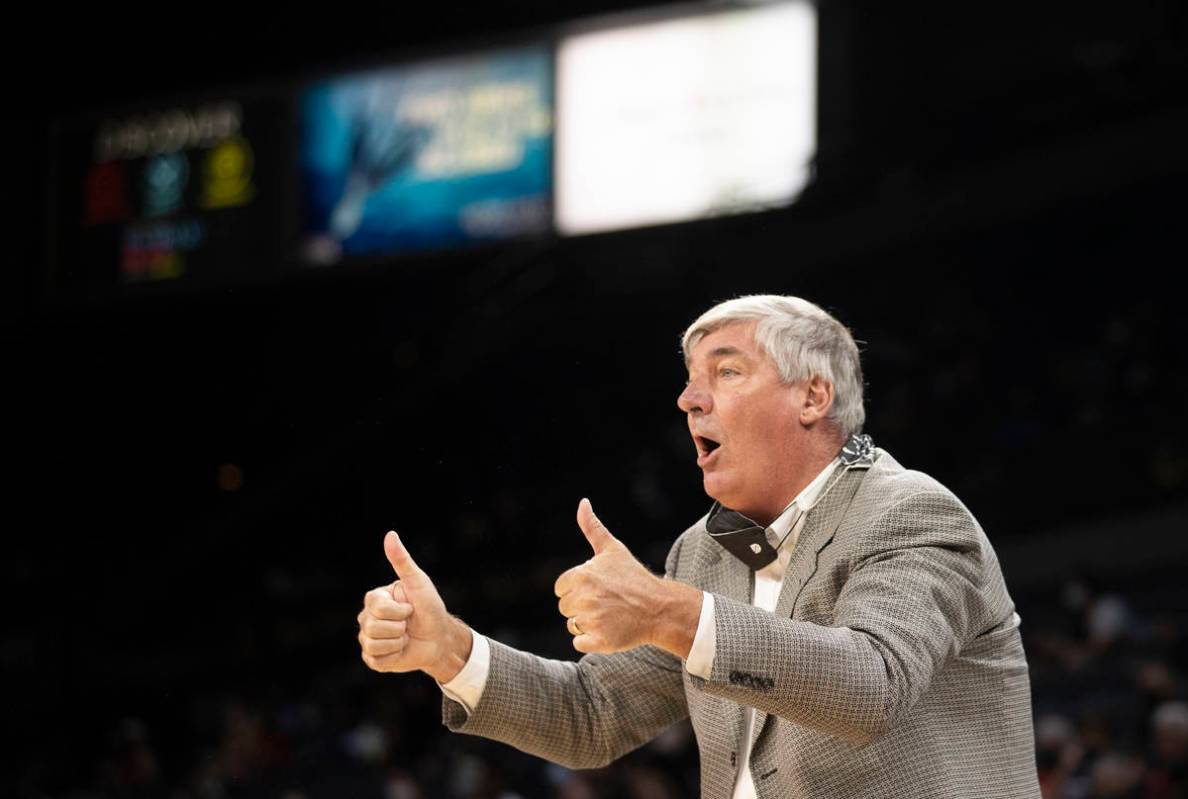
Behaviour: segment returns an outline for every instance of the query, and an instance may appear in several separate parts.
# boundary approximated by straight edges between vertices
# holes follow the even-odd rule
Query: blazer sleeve
[[[717,649],[710,680],[693,679],[698,688],[861,745],[875,739],[901,720],[927,690],[936,672],[969,641],[994,623],[996,591],[988,590],[987,567],[984,538],[972,517],[956,498],[943,489],[919,491],[892,503],[859,537],[848,575],[837,596],[831,626],[778,616],[722,596],[715,596]]]
[[[452,731],[476,735],[507,743],[521,750],[574,769],[602,767],[655,737],[661,730],[688,716],[680,659],[658,648],[647,646],[609,655],[587,654],[577,662],[546,659],[491,640],[489,676],[481,698],[472,714],[448,698],[443,699],[443,724]],[[668,555],[667,574],[672,574],[682,538],[677,541]]]

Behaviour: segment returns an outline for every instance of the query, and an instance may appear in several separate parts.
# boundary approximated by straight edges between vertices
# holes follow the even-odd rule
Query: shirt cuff
[[[714,621],[714,603],[713,594],[708,591],[703,591],[703,601],[697,629],[689,654],[686,660],[686,669],[690,674],[708,680],[710,679],[716,650],[716,629]]]
[[[471,629],[472,641],[471,653],[466,663],[456,676],[448,682],[439,686],[446,697],[462,705],[468,713],[472,713],[482,697],[489,672],[490,662],[490,649],[488,639]]]

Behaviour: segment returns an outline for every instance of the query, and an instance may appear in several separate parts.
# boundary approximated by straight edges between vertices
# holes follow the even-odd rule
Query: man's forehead
[[[686,364],[687,368],[699,360],[709,360],[722,357],[735,356],[754,358],[762,358],[762,353],[754,340],[755,322],[737,322],[726,325],[707,334],[693,347]]]

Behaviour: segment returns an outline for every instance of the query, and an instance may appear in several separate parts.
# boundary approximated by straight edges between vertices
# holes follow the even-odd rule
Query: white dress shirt
[[[835,459],[806,486],[796,498],[765,530],[767,539],[777,550],[777,559],[755,573],[752,604],[774,613],[786,570],[809,509],[814,505],[840,461]],[[486,637],[478,634],[472,629],[472,652],[462,670],[449,683],[439,684],[444,694],[472,712],[481,698],[489,672],[490,660],[489,642]],[[688,672],[706,679],[710,678],[716,649],[713,594],[703,591],[702,606],[696,634],[685,666]],[[732,799],[757,799],[749,766],[751,737],[755,710],[747,706],[745,710],[745,734],[742,742],[741,763]]]
[[[816,476],[795,499],[765,530],[766,539],[777,551],[777,558],[762,569],[755,571],[752,604],[770,612],[774,612],[787,568],[808,512],[817,500],[840,461],[835,459]],[[704,679],[710,679],[716,647],[713,594],[703,591],[702,608],[697,631],[686,664],[687,671]],[[739,773],[731,799],[758,799],[750,770],[751,739],[754,721],[754,708],[744,707],[745,730],[741,745]]]

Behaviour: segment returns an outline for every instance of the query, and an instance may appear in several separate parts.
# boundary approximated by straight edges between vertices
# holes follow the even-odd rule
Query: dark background
[[[490,782],[529,797],[566,782],[531,761],[442,732],[428,678],[374,676],[358,661],[355,618],[364,590],[392,579],[381,549],[383,531],[396,527],[455,611],[481,631],[549,655],[569,656],[550,588],[557,573],[588,556],[572,516],[581,495],[643,560],[659,569],[670,541],[708,507],[676,400],[684,380],[677,335],[715,301],[750,292],[800,294],[835,313],[863,344],[869,433],[904,464],[930,473],[958,492],[996,543],[1025,622],[1064,640],[1030,639],[1037,714],[1059,712],[1087,742],[1085,699],[1133,678],[1141,656],[1099,657],[1107,677],[1072,668],[1060,647],[1082,645],[1098,658],[1085,620],[1094,598],[1117,597],[1172,680],[1163,699],[1183,699],[1188,450],[1182,280],[1188,129],[1188,26],[1184,6],[1170,1],[1059,9],[996,4],[967,9],[822,2],[819,179],[791,209],[577,239],[540,238],[287,277],[265,263],[238,281],[64,299],[53,291],[50,126],[95,111],[248,86],[280,86],[343,68],[528,36],[636,2],[490,3],[472,9],[450,0],[411,23],[380,11],[344,8],[237,25],[189,22],[140,29],[97,17],[80,20],[43,57],[57,66],[20,85],[12,104],[27,111],[13,129],[15,218],[3,333],[8,411],[5,665],[6,725],[20,734],[4,778],[18,795],[379,795],[379,785],[408,773],[427,796],[502,795],[446,786],[457,751],[476,757]],[[1142,760],[1147,789],[1159,763],[1150,752],[1141,686],[1105,701],[1106,740],[1070,771],[1088,779],[1108,749]],[[348,756],[347,733],[368,722],[383,730],[389,743],[379,757]],[[241,716],[255,720],[257,756],[238,772],[226,763]],[[653,757],[677,793],[696,784],[685,752]],[[605,796],[636,790],[612,775],[590,783]],[[1071,672],[1088,682],[1067,691]]]

